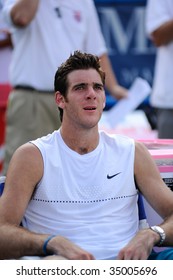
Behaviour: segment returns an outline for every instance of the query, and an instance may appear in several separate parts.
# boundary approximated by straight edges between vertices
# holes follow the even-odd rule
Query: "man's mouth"
[[[87,110],[91,111],[96,110],[96,107],[92,106],[91,106],[84,107],[84,110]]]

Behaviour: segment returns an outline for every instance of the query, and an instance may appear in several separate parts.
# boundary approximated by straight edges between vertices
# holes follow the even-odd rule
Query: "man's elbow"
[[[151,35],[151,39],[156,47],[159,47],[164,46],[170,43],[172,40],[168,34],[165,34],[167,33],[163,31],[165,30],[159,29],[155,30]]]
[[[24,14],[20,12],[18,12],[12,11],[11,14],[11,18],[14,24],[15,25],[19,27],[26,27],[29,23],[30,21],[26,14]]]

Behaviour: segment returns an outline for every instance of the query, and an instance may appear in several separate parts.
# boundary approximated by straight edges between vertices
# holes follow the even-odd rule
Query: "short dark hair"
[[[54,83],[54,88],[55,92],[59,91],[66,99],[67,95],[68,87],[68,82],[67,78],[68,74],[75,70],[79,70],[81,69],[86,70],[92,68],[96,70],[99,74],[101,78],[103,85],[105,85],[105,73],[101,68],[99,57],[95,55],[86,53],[82,53],[81,51],[75,51],[73,55],[72,53],[69,58],[63,63],[60,66],[57,70],[55,74]],[[59,107],[61,121],[62,121],[63,113],[63,109]]]

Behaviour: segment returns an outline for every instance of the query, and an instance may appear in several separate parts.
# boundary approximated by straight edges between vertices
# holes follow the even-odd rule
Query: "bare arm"
[[[16,26],[23,27],[29,24],[35,16],[36,13],[38,8],[39,2],[39,0],[18,0],[14,6],[13,7],[11,11],[11,17],[13,22]]]
[[[135,176],[139,189],[150,204],[155,210],[159,214],[163,217],[164,221],[161,226],[164,230],[166,234],[166,239],[163,246],[173,246],[173,234],[172,236],[173,228],[173,192],[166,186],[161,177],[157,167],[150,155],[147,149],[140,143],[136,143],[135,162]],[[136,236],[119,252],[118,259],[147,259],[154,245],[156,245],[159,241],[159,235],[150,229],[145,229],[138,232]]]
[[[28,203],[31,197],[36,185],[40,179],[42,175],[42,169],[43,165],[41,157],[39,153],[38,149],[31,144],[26,144],[17,150],[14,155],[11,161],[9,168],[5,185],[4,191],[0,200],[0,236],[1,240],[0,245],[0,258],[18,258],[25,254],[29,255],[40,254],[44,254],[40,252],[41,245],[47,235],[41,237],[27,231],[19,226],[23,216]],[[32,160],[35,158],[37,160]]]
[[[115,76],[112,68],[111,63],[107,55],[108,54],[103,54],[100,58],[101,66],[104,71],[105,71],[106,75],[106,79],[105,83],[107,88],[112,96],[116,98],[116,99],[120,99],[128,97],[127,96],[127,89],[126,89],[118,84],[117,80]]]
[[[149,203],[155,210],[163,219],[173,214],[173,193],[166,185],[162,179],[159,170],[146,147],[141,143],[136,143],[135,162],[135,176],[137,183],[138,186],[141,192]]]
[[[173,42],[173,20],[171,20],[162,25],[151,34],[151,39],[156,46],[158,47],[163,46],[169,44],[172,40]]]
[[[7,175],[4,191],[0,199],[0,259],[10,259],[12,258],[17,259],[23,256],[44,256],[43,247],[44,242],[48,237],[50,235],[44,233],[40,234],[34,233],[27,230],[20,226],[20,223],[23,217],[25,210],[38,183],[42,177],[43,171],[43,161],[39,150],[33,144],[25,144],[16,151],[10,163]],[[47,245],[47,249],[49,253],[60,255],[67,259],[95,259],[92,255],[73,243],[61,236],[55,236]]]

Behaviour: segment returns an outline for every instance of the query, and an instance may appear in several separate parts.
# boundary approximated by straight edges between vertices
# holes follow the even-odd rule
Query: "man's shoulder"
[[[112,133],[108,133],[103,131],[100,131],[99,134],[100,134],[100,138],[102,142],[103,143],[107,143],[109,145],[114,145],[124,148],[129,146],[133,147],[135,143],[134,139],[129,137],[125,135]]]
[[[103,131],[105,130],[101,130],[99,131],[100,137],[107,139],[105,138],[109,139],[113,139],[118,141],[119,140],[125,141],[129,142],[127,141],[133,141],[134,143],[134,139],[128,136],[121,134],[111,133]]]
[[[59,136],[59,130],[57,130],[53,131],[53,132],[46,135],[30,141],[30,143],[45,143],[45,144],[53,140],[53,139],[57,139]]]

